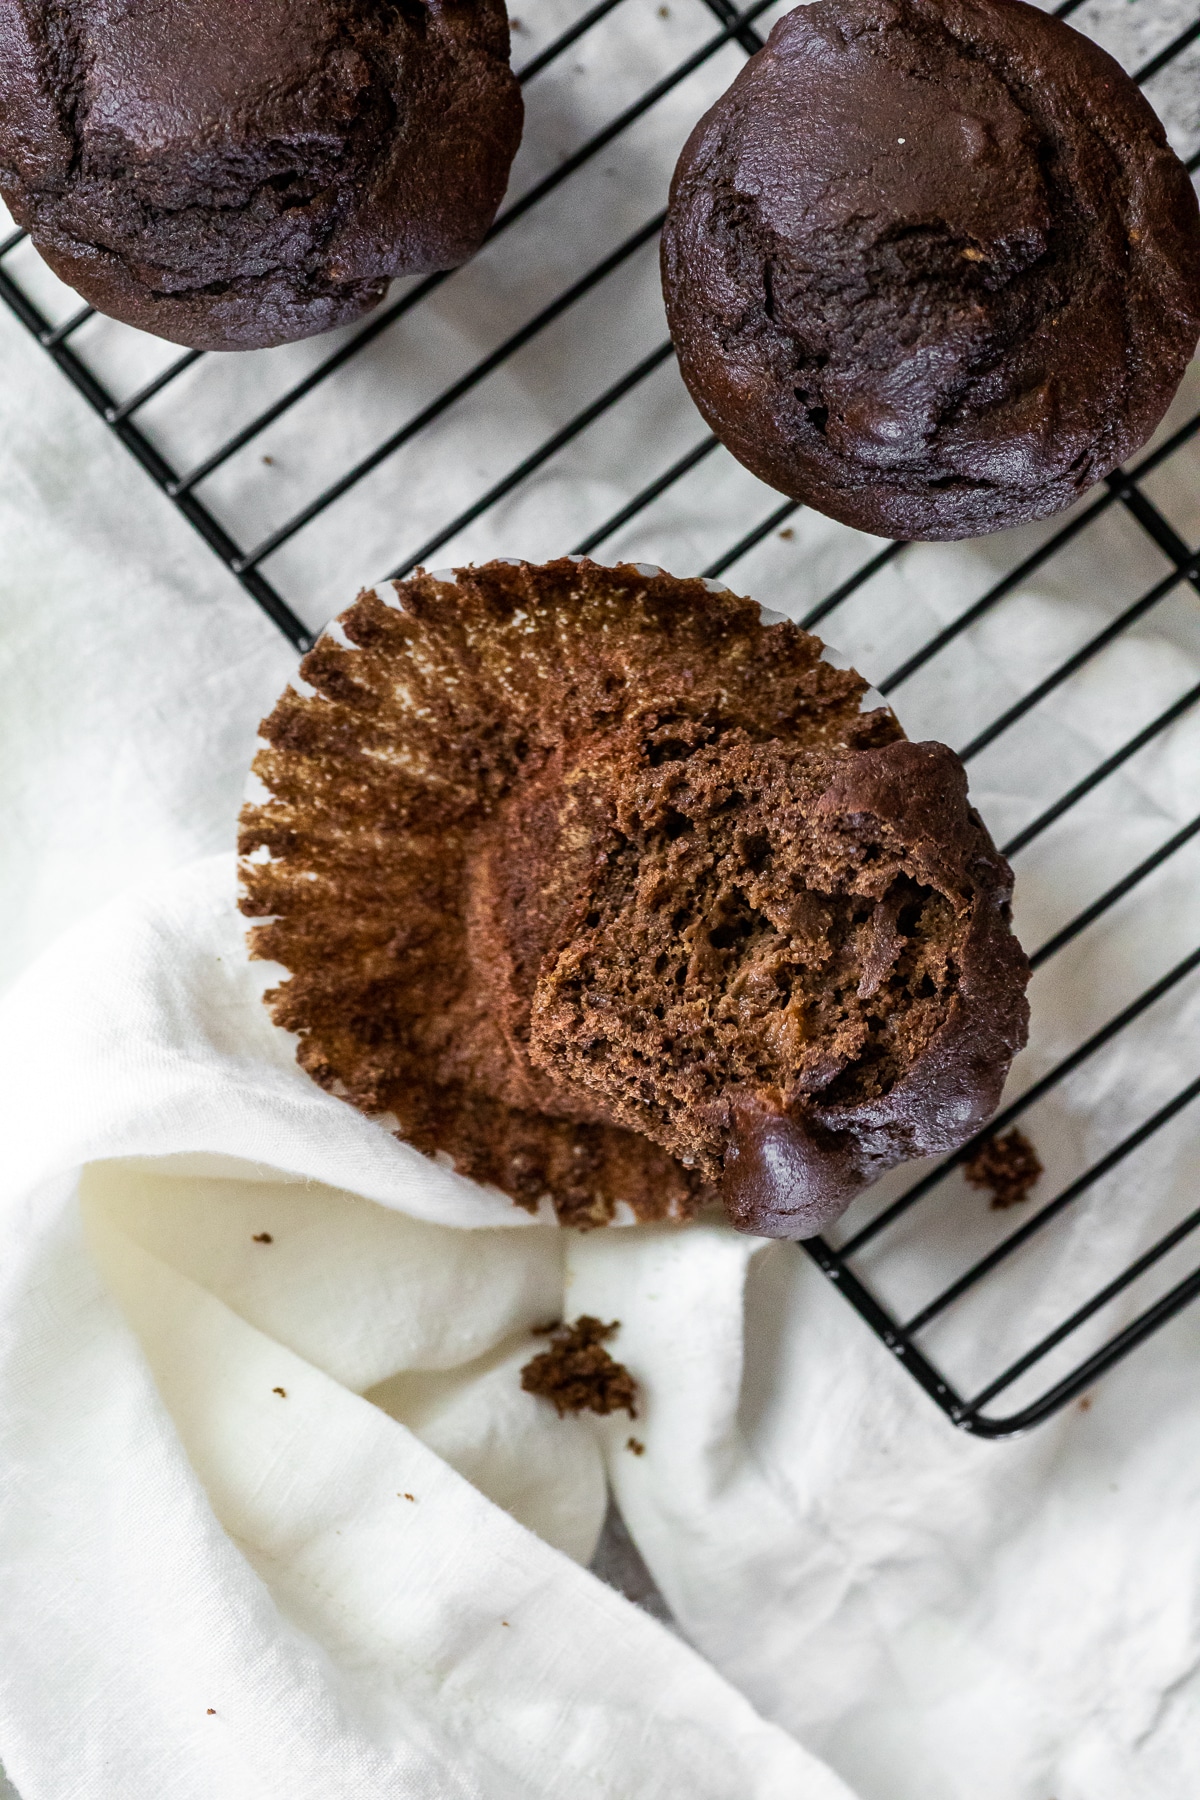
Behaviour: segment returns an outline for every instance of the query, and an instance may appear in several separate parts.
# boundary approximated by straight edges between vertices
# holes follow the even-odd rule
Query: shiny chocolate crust
[[[203,0],[129,4],[127,0],[8,0],[0,9],[0,194],[54,271],[100,311],[177,343],[215,351],[274,345],[345,324],[379,302],[391,278],[455,266],[477,249],[498,207],[520,135],[523,105],[508,59],[508,20],[500,0]]]
[[[909,746],[886,706],[861,711],[866,682],[823,659],[820,641],[787,622],[766,626],[752,602],[658,572],[565,559],[545,565],[496,563],[365,592],[300,666],[310,692],[287,691],[265,725],[255,770],[268,792],[243,811],[239,850],[252,954],[281,962],[290,976],[265,997],[277,1023],[299,1034],[298,1061],[325,1088],[385,1120],[399,1136],[534,1210],[548,1200],[565,1224],[685,1218],[720,1195],[742,1229],[800,1236],[891,1161],[961,1141],[985,1116],[1023,1033],[1025,962],[1007,926],[1008,873],[966,802],[962,765],[942,746]],[[781,1121],[809,1163],[801,1187],[767,1193],[770,1135]],[[659,962],[662,937],[687,953]]]
[[[1019,0],[819,0],[787,14],[694,131],[678,160],[661,248],[667,312],[683,375],[700,411],[731,452],[768,484],[856,528],[900,539],[968,538],[1068,507],[1149,437],[1173,396],[1200,335],[1200,215],[1191,182],[1146,100],[1116,61],[1068,25]]]

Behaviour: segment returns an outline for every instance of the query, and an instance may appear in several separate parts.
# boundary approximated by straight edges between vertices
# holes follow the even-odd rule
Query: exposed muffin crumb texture
[[[753,602],[652,571],[565,559],[543,566],[504,562],[366,591],[301,664],[306,691],[288,690],[268,720],[254,767],[268,794],[244,809],[239,849],[253,954],[283,963],[290,976],[266,996],[276,1022],[299,1035],[298,1061],[318,1083],[369,1113],[390,1116],[401,1137],[534,1210],[549,1201],[566,1224],[688,1217],[717,1197],[743,1229],[804,1236],[892,1162],[960,1144],[988,1118],[1026,1026],[1025,962],[1009,926],[1010,874],[968,802],[962,766],[943,745],[909,744],[886,706],[863,712],[864,679],[823,659],[821,641],[786,622],[765,626]]]

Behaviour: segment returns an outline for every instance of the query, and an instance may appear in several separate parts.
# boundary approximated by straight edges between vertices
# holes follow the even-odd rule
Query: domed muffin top
[[[245,348],[280,342],[339,324],[378,301],[391,277],[453,266],[477,249],[502,197],[521,126],[521,98],[508,64],[508,30],[502,0],[420,0],[364,5],[354,0],[207,0],[128,4],[126,0],[31,1],[0,8],[0,191],[51,267],[101,310],[170,339],[206,348]]]
[[[956,537],[993,529],[1066,506],[1149,435],[1169,400],[1200,335],[1200,217],[1190,182],[1147,103],[1113,59],[1068,26],[1017,0],[818,0],[787,15],[694,132],[677,167],[663,249],[668,310],[686,380],[720,437],[764,480],[852,524],[897,537]]]

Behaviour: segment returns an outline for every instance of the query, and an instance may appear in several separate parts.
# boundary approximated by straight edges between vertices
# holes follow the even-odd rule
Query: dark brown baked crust
[[[8,0],[0,10],[0,193],[54,271],[101,311],[172,341],[206,349],[240,349],[276,344],[346,323],[377,303],[394,277],[455,266],[478,248],[500,202],[521,130],[522,100],[508,65],[508,26],[501,0],[159,0],[155,5],[92,0]]]
[[[743,1229],[802,1236],[889,1162],[962,1141],[990,1111],[1024,1029],[1026,964],[1006,924],[1010,876],[966,802],[962,767],[944,747],[908,745],[886,706],[862,713],[863,678],[823,660],[821,642],[788,623],[766,627],[752,602],[658,573],[565,559],[548,565],[496,564],[365,593],[301,665],[314,694],[287,692],[267,722],[255,768],[270,794],[244,809],[239,847],[253,954],[282,962],[291,978],[266,996],[276,1022],[300,1034],[298,1060],[318,1082],[369,1112],[394,1115],[401,1136],[532,1208],[549,1196],[565,1223],[604,1224],[624,1201],[638,1219],[685,1218],[720,1191]],[[801,1194],[750,1181],[770,1132],[783,1122],[795,1157],[808,1156]],[[715,1017],[740,971],[763,1002]],[[595,1024],[602,1008],[612,1027],[599,1057]],[[683,988],[675,986],[679,943],[688,946]],[[766,954],[761,926],[773,916],[777,944]]]
[[[855,527],[896,538],[958,538],[991,531],[1067,507],[1147,438],[1168,406],[1200,335],[1200,216],[1191,183],[1145,99],[1115,61],[1068,25],[1018,0],[822,0],[789,13],[693,132],[678,162],[663,239],[663,276],[669,319],[683,375],[701,412],[733,453],[767,483]]]

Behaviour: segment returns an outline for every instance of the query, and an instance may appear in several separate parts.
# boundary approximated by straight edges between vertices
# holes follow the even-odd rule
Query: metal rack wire
[[[329,341],[305,372],[189,463],[164,448],[163,412],[209,359],[194,351],[176,354],[120,393],[81,346],[93,310],[74,303],[58,317],[29,274],[33,253],[19,230],[0,242],[0,297],[160,489],[299,652],[311,647],[317,630],[265,569],[407,447],[430,444],[430,431],[551,328],[653,246],[664,216],[658,209],[525,318],[252,544],[225,514],[216,479],[314,394],[334,405],[335,381],[457,275],[450,271],[409,284],[362,325]],[[979,1140],[925,1172],[835,1242],[807,1242],[806,1251],[956,1426],[983,1436],[1011,1435],[1049,1416],[1200,1294],[1200,1265],[1190,1270],[1025,1402],[1005,1414],[990,1408],[1168,1259],[1200,1226],[1200,1207],[1186,1213],[983,1382],[955,1383],[927,1346],[930,1328],[973,1295],[1200,1097],[1200,1076],[1189,1081],[913,1311],[884,1300],[880,1261],[897,1232],[920,1233],[921,1210],[946,1188]],[[1155,479],[1200,447],[1199,411],[1052,528],[1019,561],[901,661],[879,685],[890,697],[936,661],[1109,514],[1126,514],[1166,564],[1166,572],[961,746],[967,762],[984,753],[1171,595],[1200,588],[1200,559],[1153,497]],[[724,70],[715,87],[728,80],[727,51],[753,52],[764,41],[759,29],[785,9],[778,0],[675,0],[694,14],[688,51],[520,190],[495,220],[489,245],[536,212],[699,72]],[[397,553],[391,575],[402,576],[446,547],[470,546],[470,531],[607,419],[672,362],[672,348],[655,313],[655,341],[583,405],[564,406],[562,420],[515,461],[495,471],[468,505],[438,518],[418,545]],[[1056,1060],[1004,1107],[990,1130],[1008,1129],[1200,972],[1198,945]],[[724,451],[685,408],[693,440],[591,523],[572,547],[586,554],[612,544]],[[1116,746],[1003,844],[1015,859],[1200,703],[1197,683]],[[1199,812],[1048,937],[1032,954],[1037,970],[1135,895],[1200,835]],[[810,628],[865,597],[908,550],[847,534],[854,565],[801,619]],[[518,71],[525,87],[561,67],[565,56],[647,0],[601,0],[546,40]],[[707,562],[703,574],[718,578],[789,527],[800,508],[741,477],[757,521]],[[1164,13],[1166,38],[1134,73],[1142,84],[1181,64],[1200,37],[1200,17],[1175,31]],[[1058,15],[1077,13],[1087,0],[1064,0]],[[378,567],[354,571],[366,581],[378,578]]]

